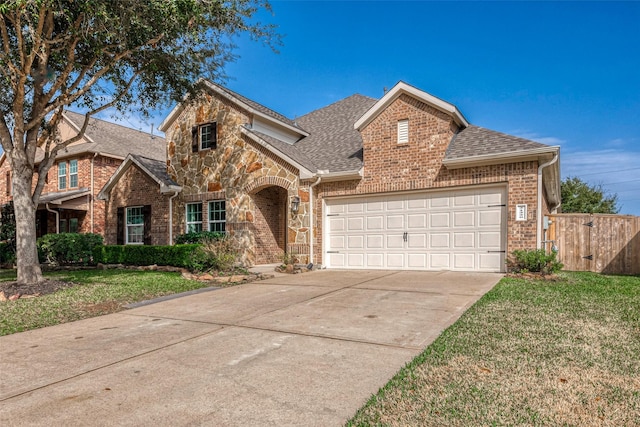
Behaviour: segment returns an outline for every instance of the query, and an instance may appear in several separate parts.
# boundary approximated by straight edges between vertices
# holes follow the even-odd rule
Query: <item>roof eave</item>
[[[414,87],[404,82],[400,81],[366,112],[361,118],[357,120],[353,127],[357,130],[360,130],[370,123],[379,113],[390,105],[394,101],[403,94],[409,95],[433,107],[450,115],[459,126],[464,127],[468,127],[469,123],[456,106],[447,102],[428,93]]]
[[[241,127],[241,133],[259,144],[264,147],[278,157],[282,159],[299,170],[300,179],[308,179],[313,178],[316,174],[278,149],[272,145],[265,141],[257,135],[243,127]]]
[[[321,178],[322,182],[346,181],[347,180],[359,180],[363,178],[364,174],[363,168],[355,170],[341,171],[332,172],[325,170],[318,170],[316,176]]]
[[[450,169],[455,169],[469,167],[489,165],[503,163],[510,163],[537,160],[546,155],[555,155],[559,150],[560,146],[547,146],[538,148],[501,153],[487,154],[460,158],[450,159],[444,158],[443,165]]]

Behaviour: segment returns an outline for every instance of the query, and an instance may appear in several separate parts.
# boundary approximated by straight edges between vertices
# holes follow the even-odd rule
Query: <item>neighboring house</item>
[[[97,194],[129,153],[137,153],[162,160],[166,159],[166,141],[162,138],[106,121],[91,118],[83,138],[67,147],[58,153],[56,161],[48,173],[46,183],[40,198],[36,215],[37,237],[48,233],[77,232],[90,232],[105,234],[105,202],[96,199]],[[66,139],[78,133],[84,121],[84,115],[67,111],[63,115],[59,130],[62,139]],[[4,204],[11,200],[11,174],[8,162],[3,154],[0,160],[0,176],[5,182],[1,184],[0,203]],[[36,163],[40,162],[44,156],[41,150],[36,153]]]
[[[107,243],[140,243],[140,238],[127,238],[168,227],[165,240],[185,231],[211,230],[226,231],[236,241],[246,265],[279,262],[284,252],[297,254],[301,262],[315,262],[330,268],[407,269],[479,271],[504,271],[506,253],[514,250],[540,247],[543,237],[542,215],[556,210],[560,203],[559,147],[553,147],[471,125],[455,106],[401,81],[378,100],[357,94],[293,120],[214,83],[207,82],[207,95],[202,101],[177,105],[160,127],[168,141],[166,165],[130,155],[99,195],[107,201]],[[145,200],[138,193],[127,195],[128,188],[144,188]]]

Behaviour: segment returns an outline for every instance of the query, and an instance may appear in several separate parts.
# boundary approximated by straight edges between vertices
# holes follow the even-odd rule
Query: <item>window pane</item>
[[[59,189],[65,189],[66,187],[66,162],[62,162],[58,164],[58,171]]]
[[[143,207],[139,206],[140,207],[130,207],[126,209],[126,244],[144,244],[144,220]]]
[[[213,201],[209,202],[209,231],[220,232],[225,232],[225,200],[219,201]]]
[[[69,186],[72,187],[78,187],[78,161],[76,160],[71,160],[69,163]]]
[[[78,231],[78,219],[76,218],[73,218],[69,219],[69,232],[72,233],[77,233]]]
[[[200,126],[200,148],[205,149],[213,147],[214,139],[215,141],[214,134],[214,126],[211,124]]]
[[[186,228],[187,232],[198,232],[202,231],[202,224],[203,216],[202,207],[203,209],[202,203],[191,203],[186,205]]]

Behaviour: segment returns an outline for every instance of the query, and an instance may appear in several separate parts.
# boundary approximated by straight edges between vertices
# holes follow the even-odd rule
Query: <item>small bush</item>
[[[207,257],[210,268],[223,271],[232,269],[238,258],[238,252],[232,240],[225,237],[221,239],[205,241],[200,249]]]
[[[53,263],[61,265],[81,264],[86,265],[94,263],[93,256],[93,249],[103,245],[103,240],[102,235],[90,233],[83,234],[79,233],[63,233],[61,234],[48,234],[43,236],[37,240],[38,250],[41,262]]]
[[[543,248],[538,250],[517,250],[512,252],[512,257],[507,262],[509,272],[520,273],[526,273],[530,272],[535,273],[539,273],[546,275],[556,273],[563,268],[563,264],[556,260],[557,253],[554,251],[548,254]]]
[[[202,245],[194,244],[183,244],[171,246],[131,245],[112,245],[99,247],[94,250],[94,259],[98,262],[106,264],[145,265],[150,265],[154,264],[192,269],[194,265],[199,265],[199,249]]]
[[[0,242],[0,264],[5,265],[10,265],[15,263],[16,257],[16,253],[15,242],[8,242]]]
[[[218,240],[226,238],[226,234],[222,232],[202,231],[200,232],[192,232],[176,236],[175,241],[176,244],[192,244],[203,243],[210,240]]]

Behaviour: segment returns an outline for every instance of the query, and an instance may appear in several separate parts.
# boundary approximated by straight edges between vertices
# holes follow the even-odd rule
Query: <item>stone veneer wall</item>
[[[292,197],[306,194],[298,179],[299,170],[287,164],[250,138],[241,133],[241,128],[251,121],[250,113],[217,96],[208,95],[201,103],[187,106],[166,133],[168,158],[167,163],[169,174],[184,190],[174,201],[174,234],[185,233],[185,205],[190,202],[226,199],[226,211],[227,229],[241,251],[241,261],[248,266],[264,260],[262,256],[257,255],[267,249],[255,247],[263,237],[257,239],[255,234],[267,230],[256,222],[257,214],[254,196],[267,187],[276,186],[286,190],[286,201],[282,198],[282,212],[286,209],[288,228],[286,232],[288,239],[287,249],[295,248],[303,259],[308,259],[308,245],[305,240],[308,232],[308,194],[297,215],[290,214],[289,209]],[[191,149],[191,127],[210,122],[217,122],[217,148],[193,153]],[[274,215],[266,215],[265,221],[281,221]],[[270,224],[269,231],[278,227],[274,224]]]

